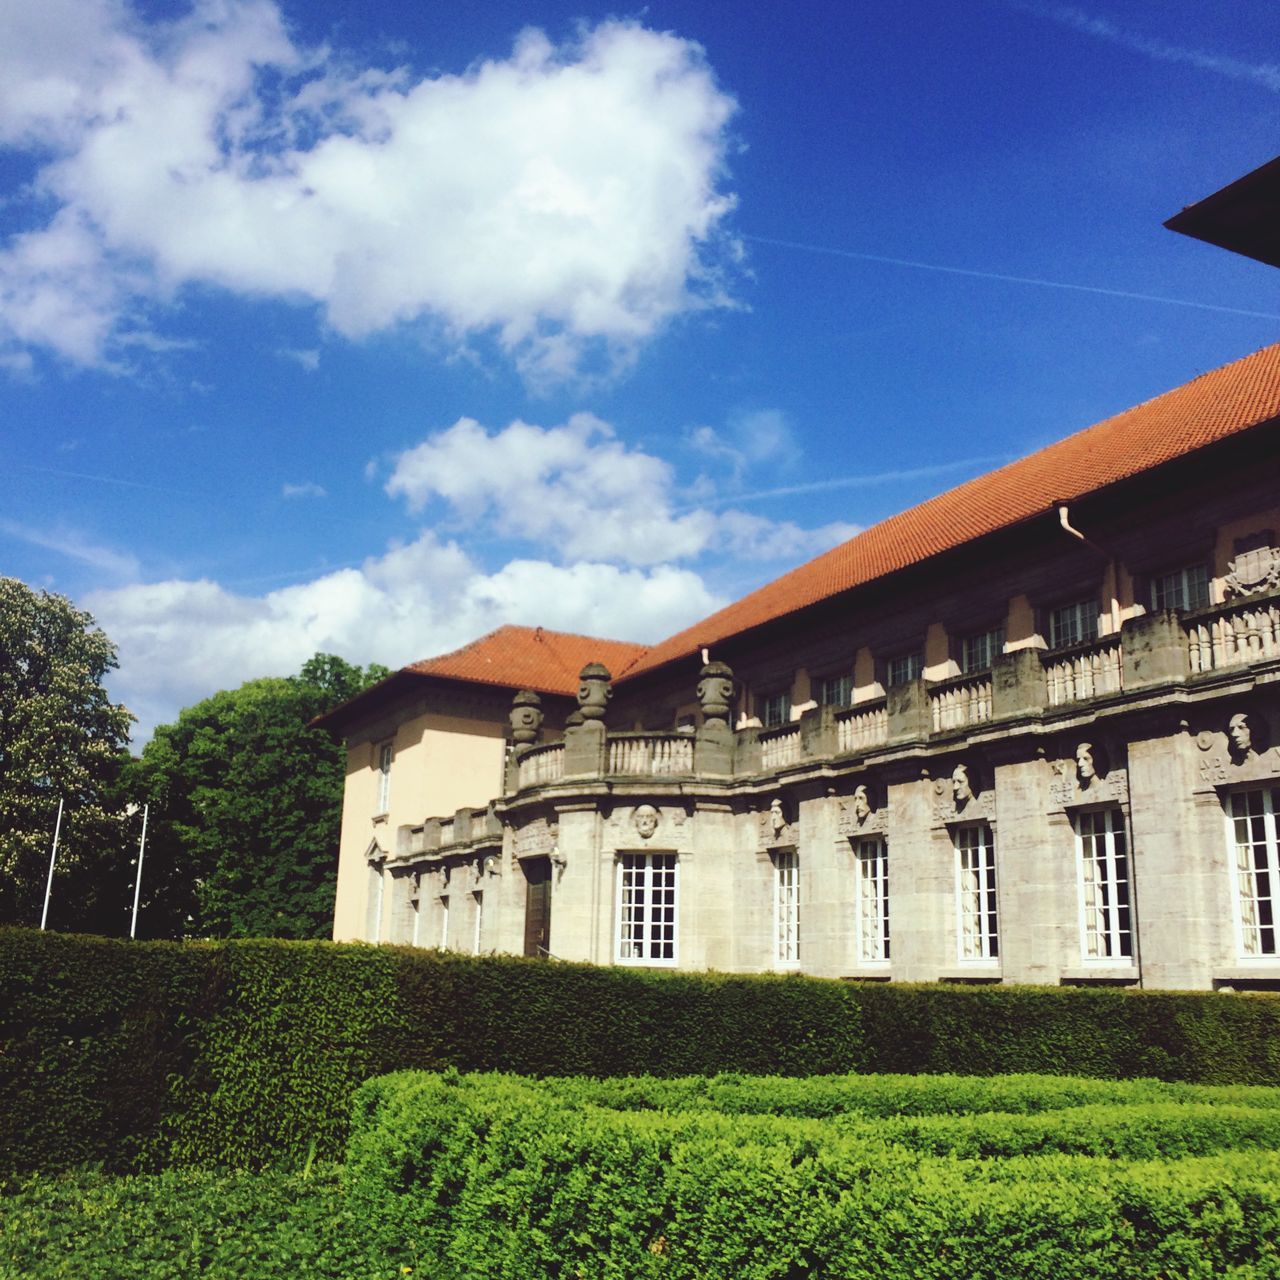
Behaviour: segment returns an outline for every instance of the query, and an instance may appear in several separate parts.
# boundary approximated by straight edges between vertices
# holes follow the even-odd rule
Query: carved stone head
[[[577,695],[579,710],[584,720],[600,720],[604,718],[606,706],[612,694],[610,683],[611,677],[607,668],[602,664],[594,662],[586,665],[580,673]]]
[[[960,808],[976,798],[976,786],[969,766],[965,762],[960,762],[954,768],[951,775],[952,796],[956,807]]]
[[[1101,743],[1085,741],[1078,744],[1074,754],[1076,778],[1081,788],[1088,788],[1092,783],[1105,777],[1108,772],[1107,752]]]
[[[727,721],[734,698],[734,682],[732,670],[727,664],[720,662],[709,662],[702,668],[696,693],[701,705],[705,722]]]
[[[542,708],[541,699],[537,693],[530,690],[521,690],[514,696],[511,710],[509,714],[513,741],[518,745],[531,745],[537,742],[544,718]]]
[[[1256,712],[1248,711],[1238,711],[1229,718],[1227,729],[1228,748],[1233,761],[1238,763],[1255,756],[1266,749],[1266,724]]]
[[[768,819],[770,827],[775,835],[780,834],[787,825],[787,820],[784,812],[781,797],[775,797],[770,803],[769,815]]]
[[[858,784],[853,793],[851,803],[852,811],[856,819],[861,822],[871,815],[872,808],[869,790],[866,784]]]
[[[649,804],[643,804],[636,807],[632,816],[633,825],[641,838],[647,840],[655,834],[660,820],[660,816],[656,808]]]

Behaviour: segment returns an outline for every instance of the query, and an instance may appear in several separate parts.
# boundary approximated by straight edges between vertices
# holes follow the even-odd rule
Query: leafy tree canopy
[[[102,683],[106,673],[117,665],[115,647],[90,616],[62,596],[33,589],[16,579],[0,577],[0,921],[33,925],[40,921],[48,862],[59,799],[64,802],[57,871],[51,903],[50,924],[103,932],[122,932],[128,897],[127,838],[115,787],[121,772],[132,715],[122,706],[111,702]]]
[[[256,679],[183,710],[174,724],[159,727],[131,772],[130,784],[153,805],[143,883],[145,931],[149,935],[328,937],[331,929],[346,751],[325,731],[308,727],[309,722],[389,673],[377,663],[363,669],[333,655],[317,654],[294,677]]]

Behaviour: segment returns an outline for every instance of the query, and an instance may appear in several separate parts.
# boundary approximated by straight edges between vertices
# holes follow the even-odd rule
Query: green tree
[[[117,664],[115,647],[90,616],[60,595],[35,590],[14,578],[0,578],[0,922],[34,925],[40,922],[49,856],[59,799],[64,809],[49,923],[54,927],[113,933],[126,931],[129,888],[128,838],[117,792],[132,715],[122,706],[109,701],[102,680]]]
[[[308,661],[296,677],[254,679],[234,690],[223,691],[181,712],[176,723],[159,727],[131,773],[130,782],[152,805],[139,931],[151,935],[328,937],[331,929],[346,752],[325,732],[308,723],[389,672],[376,664],[364,669],[323,653]]]

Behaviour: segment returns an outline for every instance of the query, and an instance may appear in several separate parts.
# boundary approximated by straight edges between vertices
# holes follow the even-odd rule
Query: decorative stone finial
[[[598,721],[604,718],[606,705],[613,694],[610,685],[611,675],[603,664],[593,662],[586,665],[581,671],[577,698],[581,715],[587,721]]]
[[[734,699],[735,690],[733,672],[727,664],[718,661],[707,663],[702,667],[696,693],[702,708],[704,723],[727,722]]]
[[[540,695],[535,692],[525,689],[515,694],[509,716],[514,744],[521,746],[534,745],[537,741],[544,719]]]

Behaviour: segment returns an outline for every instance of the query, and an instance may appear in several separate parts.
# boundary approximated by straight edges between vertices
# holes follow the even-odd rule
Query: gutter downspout
[[[1118,600],[1118,567],[1116,557],[1071,525],[1069,517],[1069,505],[1060,502],[1057,507],[1060,527],[1067,533],[1081,542],[1107,561],[1110,578],[1110,615],[1112,632],[1118,635],[1121,628],[1120,608]]]

